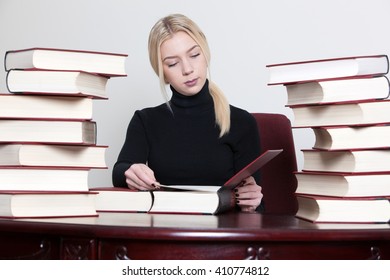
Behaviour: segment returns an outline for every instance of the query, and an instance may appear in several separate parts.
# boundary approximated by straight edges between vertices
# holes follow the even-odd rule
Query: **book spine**
[[[215,212],[214,214],[219,214],[225,212],[226,212],[235,208],[236,202],[234,190],[230,190],[229,188],[222,187],[217,193],[219,198],[219,202],[218,207]]]

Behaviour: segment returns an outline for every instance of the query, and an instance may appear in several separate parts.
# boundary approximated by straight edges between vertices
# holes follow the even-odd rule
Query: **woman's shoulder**
[[[160,117],[168,113],[170,113],[170,111],[166,103],[165,103],[152,107],[148,107],[141,109],[135,111],[135,115],[137,115],[142,118],[148,117]]]
[[[252,114],[246,110],[231,105],[230,107],[231,113],[231,130],[234,131],[240,131],[245,134],[245,131],[256,131],[257,127],[257,123],[256,120]]]
[[[251,113],[244,109],[231,105],[230,104],[231,118],[232,121],[245,122],[254,122],[255,120],[254,116]]]

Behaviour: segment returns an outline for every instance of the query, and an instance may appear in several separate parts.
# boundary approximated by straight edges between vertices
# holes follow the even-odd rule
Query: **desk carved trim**
[[[63,238],[61,247],[62,249],[61,258],[67,260],[85,260],[92,259],[96,258],[95,240],[93,239],[85,239],[67,238]]]
[[[377,260],[390,259],[390,227],[386,225],[360,225],[352,227],[342,226],[320,229],[318,225],[299,220],[292,216],[273,216],[235,213],[211,217],[185,216],[186,220],[178,222],[183,216],[169,216],[166,225],[161,216],[157,216],[129,213],[106,213],[94,219],[78,219],[12,220],[0,219],[0,259],[70,259],[74,260],[95,259],[116,259],[120,260],[139,259],[238,259],[260,260],[277,259],[373,259]],[[149,223],[152,217],[156,218],[153,223]]]

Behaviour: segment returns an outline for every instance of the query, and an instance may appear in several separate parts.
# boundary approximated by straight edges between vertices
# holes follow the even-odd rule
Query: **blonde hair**
[[[161,19],[154,25],[150,32],[149,37],[148,46],[150,63],[151,63],[153,69],[160,79],[160,85],[162,92],[169,107],[168,96],[166,90],[166,80],[164,76],[160,48],[162,43],[171,37],[175,32],[183,31],[187,33],[199,46],[207,62],[208,68],[210,67],[210,50],[205,36],[198,26],[192,20],[185,16],[180,14],[172,14]],[[216,122],[220,130],[220,137],[228,133],[230,129],[230,106],[223,92],[211,81],[209,76],[209,90],[212,97],[213,98]]]

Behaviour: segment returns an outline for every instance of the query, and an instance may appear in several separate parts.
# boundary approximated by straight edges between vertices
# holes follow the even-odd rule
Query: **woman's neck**
[[[178,92],[171,86],[172,93],[172,97],[170,101],[170,104],[174,113],[180,112],[184,112],[186,114],[190,114],[203,113],[208,110],[213,109],[213,100],[209,90],[209,84],[207,79],[201,91],[194,95],[190,96],[186,96]]]

